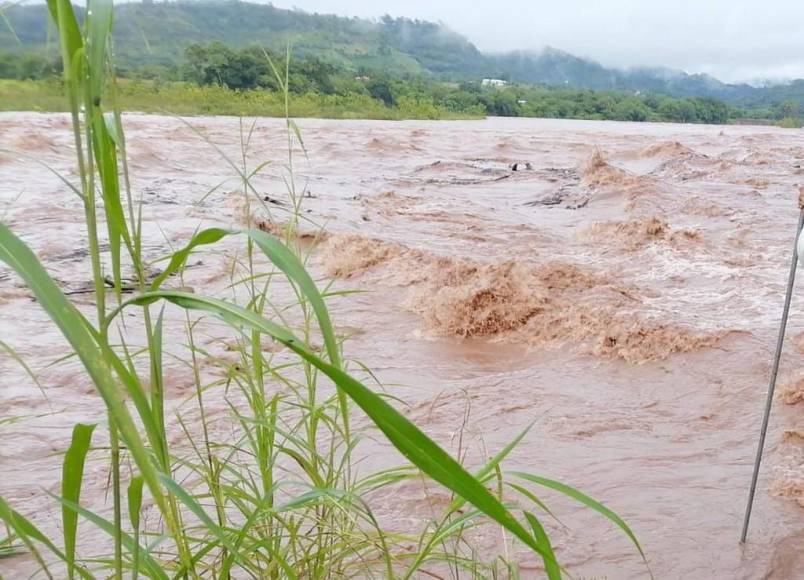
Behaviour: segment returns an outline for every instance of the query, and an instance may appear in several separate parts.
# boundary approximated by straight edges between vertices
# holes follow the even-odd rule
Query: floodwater
[[[529,424],[533,428],[505,465],[564,481],[585,491],[620,513],[640,538],[655,578],[804,578],[804,301],[799,288],[794,297],[788,336],[748,544],[738,541],[797,219],[798,183],[804,184],[804,132],[764,127],[731,127],[521,119],[492,119],[468,122],[299,121],[306,152],[295,151],[295,186],[305,194],[302,229],[327,228],[311,255],[315,273],[336,278],[336,288],[370,290],[337,300],[332,307],[337,328],[354,336],[345,347],[411,405],[406,412],[444,446],[456,451],[459,430],[478,460],[497,451]],[[72,359],[51,364],[65,354],[64,343],[13,273],[0,266],[0,336],[38,375],[47,399],[13,358],[0,351],[0,495],[44,528],[58,530],[60,510],[44,491],[58,492],[61,458],[74,422],[103,420],[100,402]],[[129,114],[125,120],[134,195],[143,199],[147,257],[156,258],[183,244],[198,227],[244,225],[243,191],[233,170],[205,138],[239,164],[241,126],[235,118],[172,118]],[[81,304],[89,283],[80,202],[50,169],[75,180],[68,116],[10,112],[0,115],[0,217],[33,248],[65,290]],[[548,495],[566,526],[550,528],[560,561],[578,578],[646,578],[649,574],[631,544],[613,525],[586,509]],[[282,120],[258,120],[250,141],[249,164],[273,160],[252,182],[266,203],[252,205],[256,219],[281,221],[287,198],[287,143]],[[221,252],[192,261],[184,282],[205,293],[225,288],[228,253]],[[402,489],[374,506],[382,518],[411,519],[426,498],[417,489]],[[89,465],[84,505],[107,510],[105,464]],[[0,573],[26,578],[33,564],[24,556],[0,561]],[[188,396],[188,380],[176,374],[167,393],[178,401]],[[535,560],[524,557],[523,577],[539,577]]]

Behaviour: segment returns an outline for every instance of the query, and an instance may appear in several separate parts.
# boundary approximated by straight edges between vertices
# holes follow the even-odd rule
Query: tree
[[[787,100],[774,105],[773,114],[776,119],[794,118],[801,115],[801,107],[791,100]]]
[[[391,107],[396,105],[396,100],[391,88],[390,82],[386,79],[373,79],[365,85],[372,98],[382,101],[387,106]]]
[[[185,50],[186,77],[202,85],[219,84],[235,90],[249,89],[269,85],[274,76],[264,52],[259,47],[252,47],[236,51],[218,42],[214,42],[207,45],[193,44]]]
[[[619,120],[641,122],[647,121],[650,115],[650,111],[646,105],[639,99],[634,97],[627,97],[619,102],[613,109],[613,118]]]

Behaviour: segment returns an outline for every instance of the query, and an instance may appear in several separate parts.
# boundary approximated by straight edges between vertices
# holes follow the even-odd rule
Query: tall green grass
[[[305,266],[308,254],[296,235],[302,200],[293,181],[293,152],[302,136],[290,117],[286,68],[273,70],[284,89],[288,156],[284,163],[290,208],[282,236],[276,237],[251,225],[240,232],[214,228],[200,231],[166,259],[163,272],[152,280],[144,253],[141,211],[130,190],[123,127],[111,58],[112,5],[108,0],[90,0],[84,28],[79,27],[69,0],[47,0],[58,30],[78,166],[78,182],[73,188],[83,201],[94,290],[94,313],[86,316],[66,297],[29,248],[5,225],[0,223],[0,258],[21,277],[72,347],[108,413],[109,446],[92,446],[97,425],[77,424],[64,456],[60,493],[51,499],[62,507],[61,538],[50,537],[25,515],[25,506],[12,506],[0,497],[0,518],[8,529],[0,544],[0,559],[27,552],[47,577],[254,578],[412,577],[442,573],[458,577],[518,577],[517,561],[505,554],[483,554],[471,544],[473,528],[493,525],[541,558],[548,578],[561,578],[562,570],[541,520],[549,511],[535,489],[552,489],[582,503],[619,526],[643,553],[631,530],[614,512],[566,484],[528,473],[504,473],[501,465],[526,432],[471,473],[395,408],[394,399],[363,384],[343,354],[343,338],[337,334],[326,303],[339,294],[326,285],[322,291]],[[418,530],[394,529],[374,514],[370,497],[408,481],[416,484],[423,477],[435,481],[451,492],[449,505]],[[192,252],[212,248],[230,236],[241,240],[243,251],[231,273],[230,296],[226,299],[167,288],[171,280],[181,283]],[[360,432],[351,425],[356,406],[409,463],[366,473],[359,464]],[[167,349],[165,334],[176,320],[165,309],[178,309],[186,340],[181,363],[195,390],[187,402],[176,407],[167,396],[166,357],[176,357],[173,340]],[[265,167],[248,162],[254,125],[241,124],[239,157],[221,156],[239,177],[248,215],[264,203],[250,180]],[[89,509],[83,496],[85,463],[102,460],[109,461],[111,509],[109,517]],[[214,319],[225,324],[231,333],[231,360],[206,351],[198,337]],[[82,542],[80,520],[88,521],[109,538],[109,542]],[[135,272],[135,295],[123,300],[123,268]],[[108,243],[112,290],[106,289],[102,242]],[[130,342],[126,328],[143,328],[145,345]],[[277,299],[281,287],[295,297],[290,305]],[[211,419],[213,405],[227,407],[228,415]]]

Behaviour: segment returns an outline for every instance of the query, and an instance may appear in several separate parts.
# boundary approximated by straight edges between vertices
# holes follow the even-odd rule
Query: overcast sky
[[[608,66],[624,67],[642,65],[667,66],[693,72],[706,72],[727,81],[769,79],[804,78],[804,0],[427,0],[272,0],[276,6],[352,16],[376,17],[386,13],[438,21],[467,36],[482,50],[537,49],[547,45],[592,58]]]

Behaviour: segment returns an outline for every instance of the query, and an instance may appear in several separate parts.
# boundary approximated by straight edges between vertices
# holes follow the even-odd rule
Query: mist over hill
[[[476,80],[482,78],[499,78],[513,82],[587,89],[662,93],[674,96],[707,96],[742,105],[761,106],[787,100],[804,104],[804,80],[764,87],[724,83],[708,75],[687,73],[666,68],[637,68],[625,70],[605,67],[591,59],[581,58],[554,48],[493,54],[481,52],[471,41],[442,24],[404,18],[385,17],[375,20],[312,13],[232,0],[126,3],[116,5],[115,51],[122,66],[175,66],[182,62],[185,49],[192,44],[218,41],[236,48],[257,45],[281,51],[290,43],[296,56],[315,58],[362,74],[377,71],[398,76],[420,76],[449,81]],[[0,24],[0,49],[8,51],[56,51],[55,35],[44,4],[8,6],[3,13],[11,27]]]

